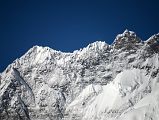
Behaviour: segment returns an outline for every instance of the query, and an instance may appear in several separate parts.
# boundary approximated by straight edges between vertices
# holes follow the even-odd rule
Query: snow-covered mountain
[[[35,46],[28,51],[28,52],[8,66],[5,71],[0,74],[0,120],[159,120],[159,34],[154,35],[144,42],[132,31],[125,30],[124,33],[118,35],[112,45],[108,45],[107,43],[99,41],[92,43],[83,49],[77,50],[72,53],[65,53],[46,47]]]

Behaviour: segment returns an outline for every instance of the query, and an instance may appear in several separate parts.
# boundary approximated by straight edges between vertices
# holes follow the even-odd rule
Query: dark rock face
[[[120,49],[124,48],[124,50],[129,50],[138,48],[138,44],[139,46],[142,42],[140,38],[136,36],[136,34],[135,33],[131,31],[125,30],[123,34],[119,34],[116,38],[113,44],[114,48],[116,49]]]
[[[94,120],[101,120],[109,118],[113,118],[116,120],[121,117],[120,115],[134,106],[144,97],[152,92],[152,84],[145,84],[141,88],[142,80],[138,74],[141,72],[143,74],[150,77],[150,79],[158,79],[158,72],[159,68],[158,59],[158,40],[159,36],[158,34],[153,36],[144,43],[134,32],[126,30],[123,34],[119,34],[112,45],[109,45],[104,42],[97,41],[78,51],[74,51],[73,53],[63,53],[47,47],[43,47],[35,46],[29,50],[26,54],[9,65],[4,72],[0,74],[0,119],[5,120],[44,120],[42,119],[51,120],[85,120],[89,119]],[[99,103],[95,103],[100,96],[105,93],[105,90],[111,85],[113,85],[113,90],[116,89],[119,91],[119,95],[124,102],[123,105],[118,108],[101,108],[105,111],[98,111],[96,116],[90,113],[89,118],[86,113],[91,109],[93,110],[94,106],[98,106]],[[122,85],[115,85],[117,76],[128,70],[133,73],[135,70],[134,76],[137,76],[133,79],[139,79],[141,81],[137,82],[131,83],[131,87],[122,87]],[[110,87],[110,92],[112,88]]]
[[[147,43],[151,48],[152,50],[153,48],[154,52],[158,53],[159,51],[159,34],[155,34],[157,35],[154,35],[151,37],[146,41]]]

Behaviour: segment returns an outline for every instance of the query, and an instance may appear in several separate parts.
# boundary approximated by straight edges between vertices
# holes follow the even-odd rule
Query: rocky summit
[[[35,46],[21,57],[17,59],[4,70],[4,72],[0,73],[0,120],[159,120],[159,34],[155,34],[147,40],[142,41],[133,31],[125,30],[123,34],[118,34],[111,46],[104,42],[98,41],[90,44],[86,47],[82,49],[74,51],[73,53],[66,53],[54,50],[48,47]]]

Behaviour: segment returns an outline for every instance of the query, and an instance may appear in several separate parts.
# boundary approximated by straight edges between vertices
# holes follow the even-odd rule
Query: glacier
[[[22,57],[18,58],[3,71],[0,75],[0,119],[3,120],[158,120],[159,118],[159,33],[152,36],[147,40],[143,41],[132,31],[126,30],[121,34],[117,35],[114,41],[111,45],[101,41],[97,41],[88,45],[88,46],[82,49],[69,53],[54,50],[48,47],[34,46],[25,53]]]

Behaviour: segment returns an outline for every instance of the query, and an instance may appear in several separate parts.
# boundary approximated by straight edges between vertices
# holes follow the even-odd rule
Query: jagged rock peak
[[[133,31],[129,31],[127,28],[123,33],[123,35],[134,36],[136,36],[136,33]]]
[[[89,44],[86,48],[86,49],[90,49],[93,50],[91,49],[98,50],[104,49],[104,48],[109,46],[106,42],[102,41],[96,41],[96,42]]]
[[[155,52],[159,52],[159,33],[157,34],[156,34],[152,36],[146,41],[144,42],[151,47]]]
[[[101,41],[97,41],[95,42],[90,44],[86,47],[75,52],[81,56],[82,55],[84,57],[88,57],[88,55],[92,55],[91,56],[95,54],[100,54],[104,52],[105,51],[110,51],[111,46],[106,43],[107,42]]]
[[[118,34],[115,40],[119,39],[123,37],[134,37],[135,38],[137,36],[135,32],[131,31],[130,32],[127,28],[122,34]]]
[[[151,42],[152,40],[155,41],[159,41],[159,33],[153,35],[145,42]]]
[[[115,39],[112,45],[115,47],[113,48],[119,49],[123,47],[130,47],[130,44],[131,46],[141,42],[141,39],[138,37],[137,36],[135,32],[131,31],[130,32],[127,28],[122,34],[118,34]]]

